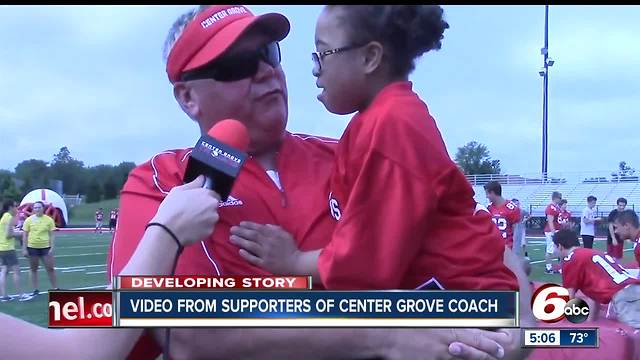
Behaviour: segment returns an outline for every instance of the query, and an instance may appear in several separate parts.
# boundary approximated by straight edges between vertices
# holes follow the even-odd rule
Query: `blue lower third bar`
[[[503,291],[285,291],[231,291],[227,292],[211,291],[160,292],[156,291],[119,291],[117,304],[119,313],[117,326],[150,327],[364,327],[518,327],[518,293]]]

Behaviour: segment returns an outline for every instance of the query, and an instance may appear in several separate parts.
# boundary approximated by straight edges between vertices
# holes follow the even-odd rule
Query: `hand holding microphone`
[[[156,222],[164,225],[171,229],[177,236],[182,246],[187,246],[207,238],[213,231],[215,225],[219,218],[217,211],[219,200],[219,195],[213,191],[203,188],[205,181],[204,176],[199,176],[196,180],[181,186],[174,187],[160,205],[159,209],[151,222]]]
[[[209,130],[208,134],[202,136],[195,145],[191,154],[183,180],[187,183],[191,182],[200,175],[205,175],[205,182],[203,187],[213,190],[220,195],[221,201],[226,201],[242,166],[248,155],[246,153],[249,143],[248,129],[240,122],[232,119],[226,119],[217,123]]]

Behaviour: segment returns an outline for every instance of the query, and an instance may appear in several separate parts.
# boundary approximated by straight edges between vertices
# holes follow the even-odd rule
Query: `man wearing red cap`
[[[178,261],[176,274],[268,274],[263,270],[248,264],[238,254],[237,248],[229,242],[230,228],[245,220],[265,224],[278,224],[293,236],[302,250],[318,249],[327,244],[325,235],[333,225],[330,217],[326,216],[326,196],[336,140],[287,132],[287,93],[285,77],[280,64],[279,41],[286,37],[290,26],[288,20],[280,14],[253,15],[244,5],[202,7],[184,15],[176,21],[169,35],[165,51],[168,77],[173,86],[174,95],[183,111],[199,125],[201,133],[205,134],[218,121],[228,118],[237,119],[246,125],[250,139],[248,158],[236,181],[230,198],[219,207],[220,219],[213,234],[198,245],[187,247]],[[373,358],[424,358],[426,353],[444,357],[450,352],[466,359],[485,359],[485,352],[497,357],[505,351],[493,340],[506,342],[505,334],[470,329],[448,330],[421,330],[403,329],[391,332],[383,329],[172,329],[170,353],[181,358],[215,357],[228,358]],[[108,276],[118,275],[133,253],[145,227],[170,189],[181,184],[191,149],[162,151],[132,171],[122,191],[119,222],[109,253]],[[134,351],[130,358],[155,358],[158,352],[148,348],[153,345],[147,337]],[[462,343],[473,343],[474,349]]]

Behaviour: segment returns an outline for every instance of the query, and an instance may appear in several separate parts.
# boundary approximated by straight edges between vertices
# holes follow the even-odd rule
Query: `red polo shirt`
[[[265,270],[252,266],[238,255],[238,248],[229,242],[230,227],[245,221],[278,225],[293,235],[302,250],[316,250],[326,245],[334,225],[326,210],[328,183],[333,163],[336,140],[312,136],[287,133],[277,159],[277,167],[282,190],[278,188],[258,162],[251,158],[247,159],[235,183],[230,198],[218,208],[220,218],[211,237],[201,243],[186,247],[177,265],[176,274],[229,275],[256,274],[268,274]],[[108,276],[120,273],[133,254],[144,232],[144,227],[154,216],[161,202],[172,188],[181,185],[191,149],[163,151],[149,161],[135,168],[130,174],[121,194],[119,219],[108,257]],[[159,350],[152,352],[147,346],[154,344],[150,337],[143,337],[129,357],[134,359],[145,358],[154,359]]]

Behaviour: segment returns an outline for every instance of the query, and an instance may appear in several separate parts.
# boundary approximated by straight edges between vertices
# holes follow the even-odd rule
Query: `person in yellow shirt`
[[[19,236],[14,230],[16,224],[17,204],[12,200],[7,200],[2,205],[2,209],[0,213],[0,301],[4,302],[13,300],[13,297],[7,295],[6,288],[6,280],[8,272],[12,270],[15,290],[19,294],[21,289],[20,284],[20,273],[19,264],[15,249],[15,242]],[[19,299],[21,301],[30,300],[31,296],[27,294],[22,294]]]
[[[23,225],[23,242],[22,247],[24,256],[29,258],[30,266],[31,282],[34,289],[32,296],[36,296],[39,294],[38,285],[38,274],[39,262],[41,258],[43,262],[53,289],[58,289],[55,271],[53,254],[54,250],[54,237],[55,224],[53,219],[44,213],[44,203],[39,201],[33,204],[33,210],[34,214],[27,218]]]

